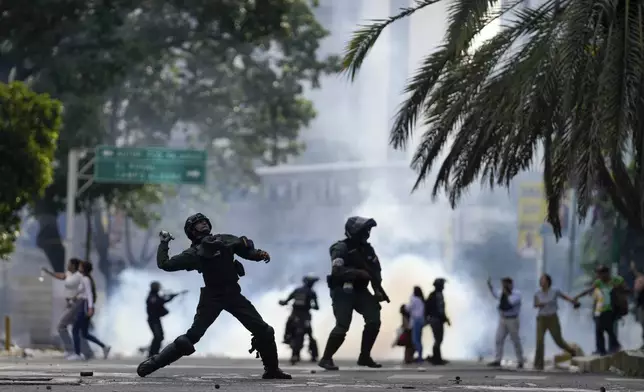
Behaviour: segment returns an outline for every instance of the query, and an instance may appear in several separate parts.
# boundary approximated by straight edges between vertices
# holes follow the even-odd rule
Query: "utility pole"
[[[75,226],[75,211],[76,199],[92,185],[93,181],[93,174],[85,174],[94,164],[94,157],[79,170],[79,160],[87,154],[88,150],[75,149],[71,149],[68,154],[67,186],[66,197],[66,223],[65,254],[65,260],[68,260],[73,255],[73,249]],[[78,183],[80,178],[87,181],[78,189]]]

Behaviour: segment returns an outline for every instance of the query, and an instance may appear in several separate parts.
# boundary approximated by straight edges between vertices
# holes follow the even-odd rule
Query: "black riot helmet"
[[[159,292],[161,288],[161,284],[157,281],[152,281],[150,285],[150,291],[153,292],[157,293]]]
[[[441,291],[443,290],[446,282],[447,281],[443,278],[438,278],[434,280],[433,285],[434,286],[436,290]]]
[[[209,219],[204,215],[200,213],[195,214],[190,216],[186,219],[184,227],[184,231],[187,237],[193,242],[202,237],[209,234],[212,229],[212,225]],[[201,221],[205,221],[208,226],[208,232],[200,233],[195,233],[194,226]]]
[[[370,232],[372,228],[378,226],[375,220],[371,218],[367,218],[356,216],[354,216],[347,219],[345,226],[345,235],[349,238],[356,241],[361,242],[366,242],[370,236]]]
[[[305,286],[312,287],[319,279],[319,277],[310,274],[303,277],[303,282]]]

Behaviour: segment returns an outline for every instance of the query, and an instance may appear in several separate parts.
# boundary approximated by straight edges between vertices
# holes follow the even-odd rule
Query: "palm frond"
[[[391,24],[399,20],[409,16],[417,11],[442,0],[424,0],[417,2],[416,6],[410,7],[402,8],[400,13],[387,19],[373,20],[371,25],[364,25],[354,32],[351,39],[346,47],[342,62],[343,69],[348,73],[350,80],[354,80],[366,57],[383,31]]]
[[[451,7],[448,30],[444,40],[446,43],[424,59],[413,77],[407,82],[403,94],[408,96],[396,113],[390,136],[390,144],[395,148],[405,148],[429,93],[435,86],[441,73],[448,62],[455,61],[466,54],[473,41],[485,27],[513,9],[525,0],[517,0],[508,4],[503,4],[499,11],[492,8],[499,0],[462,0],[453,3]]]

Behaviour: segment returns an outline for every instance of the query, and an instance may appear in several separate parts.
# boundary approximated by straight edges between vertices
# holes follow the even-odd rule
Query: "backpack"
[[[620,288],[612,288],[610,296],[611,304],[615,315],[618,319],[622,317],[627,315],[629,310],[628,303],[628,296],[626,292]]]

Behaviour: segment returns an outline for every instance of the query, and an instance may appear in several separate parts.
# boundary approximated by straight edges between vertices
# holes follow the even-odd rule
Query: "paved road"
[[[338,372],[327,372],[310,363],[293,366],[282,366],[295,377],[285,381],[261,380],[262,369],[259,361],[198,358],[186,358],[141,380],[135,373],[137,360],[117,360],[97,361],[82,363],[40,358],[41,359],[12,360],[8,359],[0,360],[0,390],[44,392],[48,390],[64,392],[88,391],[95,392],[146,392],[213,391],[219,386],[220,391],[257,391],[268,392],[288,390],[295,392],[345,391],[349,392],[411,390],[442,392],[488,391],[525,392],[598,392],[603,385],[607,391],[644,392],[644,381],[607,375],[572,374],[567,372],[549,372],[519,371],[508,369],[489,369],[475,363],[456,363],[443,367],[421,366],[402,366],[390,363],[378,370],[359,368],[352,362],[338,362],[342,369]],[[93,371],[93,377],[80,377],[80,371]]]

